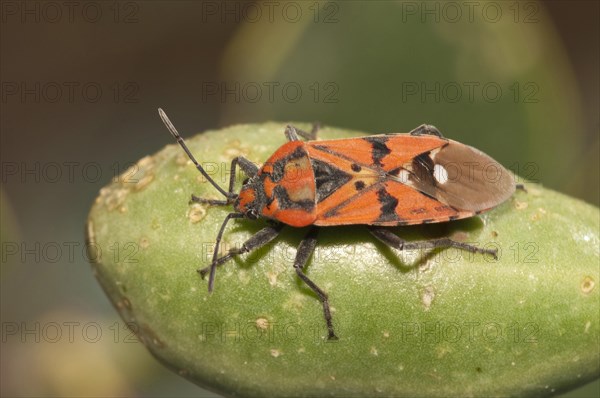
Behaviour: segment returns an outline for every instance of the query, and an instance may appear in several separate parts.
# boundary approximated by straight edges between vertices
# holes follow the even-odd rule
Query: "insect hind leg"
[[[287,126],[285,132],[284,132],[288,141],[299,141],[299,136],[303,138],[308,141],[317,139],[317,134],[320,128],[320,123],[318,122],[313,123],[311,131],[307,132],[303,130],[290,125]]]
[[[473,253],[489,254],[497,260],[497,249],[484,249],[465,243],[454,241],[448,238],[442,238],[423,241],[411,242],[407,242],[386,228],[376,227],[369,228],[369,232],[380,241],[394,249],[403,250],[411,250],[428,249],[454,247]]]
[[[409,132],[408,134],[415,136],[426,135],[433,135],[441,138],[445,138],[442,134],[436,127],[432,125],[422,124]]]
[[[314,251],[316,246],[318,229],[313,227],[301,242],[298,247],[296,257],[294,261],[294,268],[298,277],[316,293],[322,303],[324,316],[327,325],[328,333],[328,340],[337,340],[338,338],[335,334],[332,322],[332,318],[327,294],[312,281],[309,277],[304,274],[303,270]]]

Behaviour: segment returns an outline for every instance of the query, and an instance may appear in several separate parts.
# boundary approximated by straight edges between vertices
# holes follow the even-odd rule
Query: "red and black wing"
[[[454,141],[432,136],[416,136],[397,134],[348,139],[307,142],[306,147],[314,169],[316,184],[316,212],[315,225],[327,226],[347,224],[391,225],[405,225],[432,222],[440,222],[469,217],[495,206],[507,199],[514,191],[513,177],[500,165],[482,152]]]

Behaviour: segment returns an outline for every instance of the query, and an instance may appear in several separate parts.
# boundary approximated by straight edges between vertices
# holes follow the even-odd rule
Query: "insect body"
[[[267,244],[279,234],[284,225],[295,227],[313,226],[299,245],[294,264],[296,273],[318,296],[322,304],[330,340],[337,338],[334,332],[327,294],[305,275],[303,270],[316,246],[318,227],[361,224],[366,225],[375,237],[392,248],[404,250],[450,247],[496,256],[496,251],[480,248],[446,238],[415,242],[406,242],[386,228],[390,226],[445,222],[470,217],[495,207],[510,197],[515,189],[514,179],[506,169],[487,155],[473,148],[446,138],[433,126],[423,125],[406,134],[377,135],[357,138],[317,141],[301,141],[298,136],[308,139],[316,139],[316,129],[308,133],[290,126],[285,131],[288,142],[282,146],[259,168],[243,157],[233,158],[228,192],[224,190],[213,181],[195,159],[164,112],[159,108],[159,113],[165,124],[199,170],[218,191],[225,196],[225,200],[200,199],[192,195],[192,201],[217,205],[233,205],[235,211],[226,217],[218,233],[211,266],[198,271],[203,276],[209,274],[209,292],[213,289],[216,268],[236,255],[254,250]],[[220,243],[227,222],[232,218],[271,219],[273,223],[259,231],[240,247],[232,249],[222,257],[218,257]],[[238,194],[233,192],[236,165],[248,176]]]

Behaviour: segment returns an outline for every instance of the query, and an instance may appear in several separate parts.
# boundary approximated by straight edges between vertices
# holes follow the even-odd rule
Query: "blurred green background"
[[[1,1],[0,6],[0,118],[2,166],[1,205],[2,261],[0,270],[2,334],[0,372],[1,396],[213,396],[160,366],[130,334],[94,280],[83,247],[83,231],[87,213],[99,190],[140,158],[172,142],[155,112],[162,105],[185,135],[235,123],[282,121],[313,121],[370,133],[405,132],[422,123],[435,124],[446,136],[477,147],[522,176],[599,206],[599,4],[586,1],[399,2],[385,1],[316,2],[160,1],[47,3],[40,1]],[[564,396],[598,396],[598,381]]]

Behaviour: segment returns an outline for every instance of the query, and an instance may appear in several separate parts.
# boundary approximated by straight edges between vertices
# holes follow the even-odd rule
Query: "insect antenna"
[[[162,108],[158,108],[158,112],[163,122],[172,135],[184,150],[188,156],[195,166],[206,179],[222,194],[228,199],[232,196],[229,194],[223,189],[212,179],[198,162],[192,154],[186,144],[184,140],[180,135]]]

